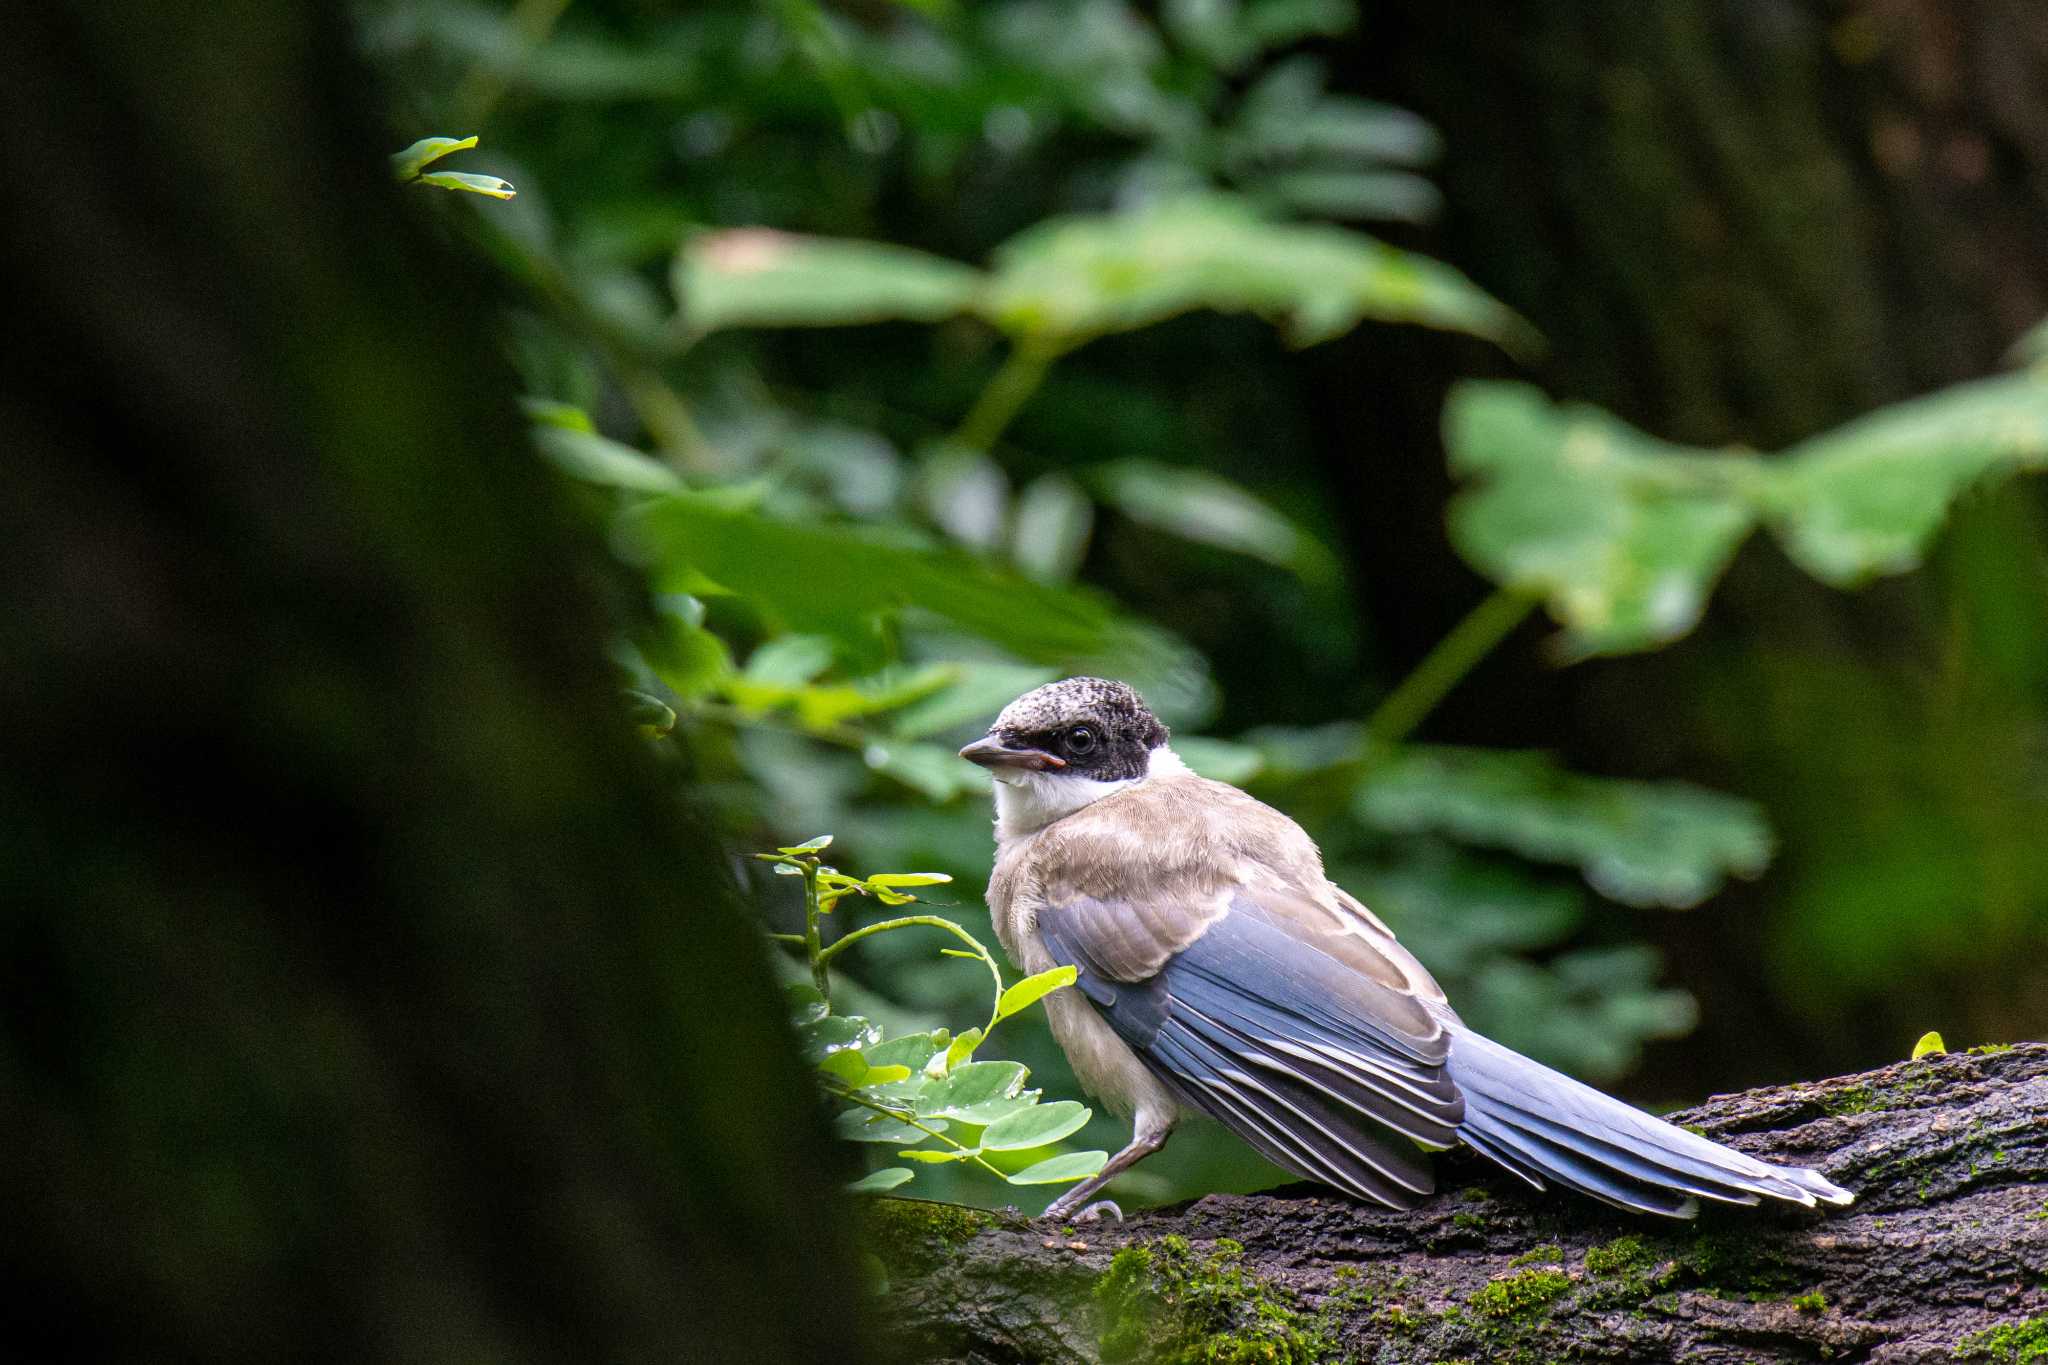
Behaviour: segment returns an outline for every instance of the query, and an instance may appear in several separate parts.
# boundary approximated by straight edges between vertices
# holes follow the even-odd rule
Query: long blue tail
[[[1696,1215],[1699,1198],[1753,1206],[1766,1196],[1804,1205],[1849,1203],[1854,1197],[1811,1169],[1768,1165],[1653,1117],[1461,1027],[1452,1028],[1449,1070],[1466,1103],[1459,1135],[1466,1143],[1541,1190],[1548,1180],[1627,1209],[1685,1219]]]

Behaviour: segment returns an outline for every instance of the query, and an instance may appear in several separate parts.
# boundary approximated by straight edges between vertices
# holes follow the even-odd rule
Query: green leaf
[[[946,802],[964,793],[982,793],[988,790],[989,779],[985,771],[959,757],[957,752],[937,745],[917,743],[898,744],[877,742],[864,747],[863,758],[870,768],[910,787],[933,802]]]
[[[462,139],[435,136],[423,138],[390,158],[395,176],[401,182],[412,180],[429,164],[450,153],[475,147],[479,138],[473,135]]]
[[[870,1065],[876,1067],[903,1066],[918,1072],[935,1056],[944,1050],[948,1041],[945,1030],[932,1032],[905,1034],[864,1050],[864,1056]]]
[[[681,479],[667,466],[632,447],[591,432],[556,426],[537,426],[532,433],[535,444],[549,461],[568,475],[581,480],[635,493],[660,493],[681,489]]]
[[[972,1056],[985,1036],[980,1028],[971,1028],[956,1036],[945,1052],[945,1070],[948,1075],[961,1068]]]
[[[1393,833],[1439,832],[1476,845],[1506,849],[1535,860],[1575,864],[1595,890],[1612,899],[1634,905],[1689,908],[1716,892],[1729,877],[1755,877],[1768,865],[1774,842],[1761,809],[1751,802],[1678,782],[1625,781],[1572,774],[1543,754],[1417,745],[1400,751],[1359,785],[1354,806],[1366,824]]]
[[[1929,1031],[1918,1039],[1911,1053],[1911,1060],[1919,1060],[1931,1055],[1939,1055],[1946,1052],[1945,1043],[1941,1034],[1936,1031]]]
[[[1090,1177],[1100,1172],[1108,1160],[1108,1155],[1105,1151],[1095,1150],[1059,1154],[1034,1164],[1006,1177],[1008,1184],[1023,1185],[1069,1183]]]
[[[832,844],[834,837],[830,834],[822,834],[797,845],[778,848],[777,852],[786,855],[797,856],[821,852]]]
[[[995,1151],[1023,1149],[1047,1145],[1067,1137],[1085,1125],[1091,1116],[1091,1110],[1074,1100],[1043,1103],[1001,1117],[988,1124],[981,1136],[982,1148]]]
[[[997,1003],[996,1016],[998,1020],[1008,1018],[1020,1012],[1051,992],[1074,983],[1077,977],[1077,969],[1069,965],[1054,968],[1030,976],[1012,985],[1003,991]]]
[[[2048,468],[2048,384],[2036,373],[2026,372],[1953,387],[1927,397],[1890,406],[1790,449],[1775,463],[1768,501],[1773,530],[1799,565],[1825,582],[1841,586],[1916,568],[1956,498],[1969,487],[2016,470]]]
[[[867,885],[893,887],[938,885],[950,883],[953,879],[950,874],[925,872],[927,873],[899,873],[877,874],[866,879]]]
[[[495,176],[458,172],[425,172],[410,183],[429,185],[454,191],[476,194],[503,200],[510,200],[516,197],[516,191],[510,182]]]
[[[982,276],[969,266],[910,249],[881,243],[799,235],[762,228],[744,228],[702,233],[685,241],[678,254],[671,280],[689,328],[698,333],[737,327],[829,326],[897,319],[936,321],[966,310],[980,289]]]
[[[1454,500],[1449,514],[1453,540],[1465,558],[1495,581],[1545,599],[1551,615],[1565,627],[1568,652],[1580,656],[1648,648],[1679,637],[1696,625],[1714,583],[1756,521],[1742,484],[1758,476],[1755,460],[1687,451],[1657,442],[1594,408],[1552,405],[1531,385],[1465,382],[1454,389],[1445,409],[1445,439],[1452,471],[1477,485]]]
[[[677,720],[676,712],[658,698],[635,689],[625,689],[623,694],[630,705],[631,718],[644,733],[654,736],[665,736],[673,730]]]
[[[840,1016],[832,1015],[798,1026],[797,1033],[800,1048],[807,1060],[816,1064],[835,1052],[846,1049],[863,1049],[881,1041],[880,1029],[867,1019],[855,1016]]]
[[[1109,649],[1123,637],[1109,611],[1096,597],[1081,590],[1032,582],[973,560],[961,553],[889,543],[847,528],[794,525],[719,506],[693,494],[656,498],[628,510],[622,519],[623,542],[630,551],[650,561],[669,585],[682,590],[698,575],[749,599],[790,629],[831,635],[849,650],[876,651],[880,617],[907,606],[922,607],[1021,656],[1051,661],[1079,660]]]
[[[872,1070],[859,1051],[848,1048],[831,1053],[818,1063],[818,1069],[840,1080],[851,1088],[860,1088],[869,1082]]]
[[[1036,666],[974,661],[953,664],[951,685],[893,714],[890,729],[898,739],[926,738],[967,723],[984,723],[1012,699],[1059,676],[1057,671]]]
[[[971,1123],[987,1123],[999,1111],[996,1107],[1019,1096],[1029,1073],[1022,1064],[1011,1061],[965,1062],[953,1068],[945,1078],[927,1086],[919,1099],[918,1114],[952,1118]]]
[[[1308,345],[1341,335],[1364,319],[1410,322],[1521,344],[1531,337],[1527,324],[1452,268],[1357,233],[1335,227],[1276,223],[1259,217],[1248,201],[1225,195],[1201,195],[1159,202],[1129,213],[1059,218],[1039,224],[997,250],[995,276],[982,306],[992,321],[1011,333],[1069,342],[1144,327],[1191,310],[1248,311],[1282,324],[1295,345]]]
[[[899,1167],[884,1167],[871,1172],[857,1180],[849,1183],[844,1187],[849,1193],[860,1195],[878,1195],[898,1187],[914,1178],[914,1174],[910,1169]]]
[[[1097,467],[1085,475],[1107,502],[1133,519],[1181,538],[1235,552],[1321,581],[1336,573],[1336,561],[1327,548],[1278,511],[1236,483],[1200,469],[1132,459]]]
[[[790,1012],[793,1024],[801,1025],[814,1023],[823,1019],[828,1015],[829,1009],[823,996],[813,985],[797,984],[786,987],[784,992],[786,1005]]]
[[[964,1160],[978,1153],[972,1149],[907,1149],[897,1153],[900,1158],[913,1160],[927,1164],[945,1164]]]
[[[847,1140],[905,1145],[924,1141],[929,1135],[924,1128],[943,1133],[948,1125],[942,1120],[921,1119],[924,1129],[886,1115],[855,1107],[842,1113],[835,1119],[834,1128],[836,1135]]]

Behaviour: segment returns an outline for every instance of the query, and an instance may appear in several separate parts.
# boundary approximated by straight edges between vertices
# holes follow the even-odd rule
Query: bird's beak
[[[959,750],[959,756],[986,768],[1007,768],[1031,771],[1044,771],[1065,768],[1066,762],[1055,755],[1033,748],[1008,746],[991,733]]]

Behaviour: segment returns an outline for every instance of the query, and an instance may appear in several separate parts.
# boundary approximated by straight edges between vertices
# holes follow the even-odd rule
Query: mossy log
[[[2026,1044],[1906,1062],[1868,1073],[1714,1098],[1672,1118],[1760,1158],[1816,1166],[1858,1195],[1847,1210],[1710,1208],[1690,1223],[1631,1217],[1566,1193],[1539,1195],[1475,1158],[1441,1158],[1439,1195],[1410,1213],[1363,1206],[1308,1184],[1251,1196],[1216,1195],[1107,1224],[1060,1228],[888,1200],[873,1216],[887,1221],[891,1279],[886,1317],[898,1335],[893,1359],[923,1362],[1261,1361],[1486,1362],[2032,1361],[2048,1359],[2048,1045]]]

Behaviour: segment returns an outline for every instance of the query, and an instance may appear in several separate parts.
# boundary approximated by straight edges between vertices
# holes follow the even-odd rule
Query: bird
[[[1172,750],[1169,731],[1125,682],[1073,676],[1026,692],[1003,709],[985,735],[959,751],[993,776],[996,852],[987,894],[997,936],[1017,968],[1031,974],[1072,966],[1075,982],[1044,997],[1052,1031],[1083,1087],[1133,1124],[1131,1142],[1044,1211],[1054,1222],[1123,1214],[1111,1200],[1093,1200],[1109,1181],[1161,1147],[1180,1120],[1195,1114],[1214,1118],[1280,1167],[1363,1200],[1412,1209],[1435,1192],[1430,1152],[1468,1146],[1539,1191],[1553,1184],[1638,1213],[1689,1219],[1702,1201],[1846,1205],[1854,1197],[1813,1169],[1771,1165],[1667,1123],[1490,1040],[1465,1025],[1429,973],[1366,905],[1327,879],[1316,843],[1293,819],[1231,785],[1194,775]]]

